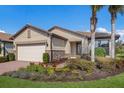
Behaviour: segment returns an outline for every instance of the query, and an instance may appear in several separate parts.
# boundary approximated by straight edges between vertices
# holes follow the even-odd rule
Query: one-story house
[[[91,36],[90,32],[86,32],[72,31],[61,27],[55,26],[51,28],[47,31],[44,30],[31,25],[26,25],[14,35],[11,37],[14,39],[14,43],[16,52],[16,60],[25,61],[29,61],[42,62],[43,60],[43,53],[48,52],[51,60],[62,58],[66,56],[74,57],[75,56],[85,54],[89,54],[90,52],[90,45]],[[96,32],[96,47],[105,47],[106,51],[110,51],[110,39],[111,35],[108,33],[101,33]],[[119,35],[116,35],[116,39],[120,38],[119,37]],[[109,52],[108,53],[109,56]]]
[[[10,39],[10,38],[12,35],[6,33],[0,32],[0,56],[5,56],[9,53],[12,52],[13,48],[13,40]]]

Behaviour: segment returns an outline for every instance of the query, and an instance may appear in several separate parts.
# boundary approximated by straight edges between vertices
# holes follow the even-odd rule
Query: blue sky
[[[77,31],[89,31],[90,27],[90,23],[91,11],[90,6],[84,5],[80,6],[76,5],[72,6],[59,6],[61,5],[55,6],[51,5],[45,6],[47,5],[35,6],[30,6],[26,5],[28,6],[0,6],[0,30],[12,34],[16,33],[18,30],[26,24],[28,23],[46,30],[55,25],[56,25],[69,29]],[[107,6],[102,9],[102,10],[98,12],[98,19],[97,30],[100,31],[109,31],[111,30],[110,17],[110,13],[109,15],[107,8],[108,8]],[[119,33],[124,34],[124,16],[118,15],[118,17],[116,21],[116,28],[118,32]]]

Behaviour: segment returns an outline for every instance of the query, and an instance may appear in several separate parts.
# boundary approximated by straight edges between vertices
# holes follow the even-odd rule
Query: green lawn
[[[113,88],[120,87],[120,88],[124,87],[124,73],[122,73],[122,74],[104,79],[94,81],[90,81],[74,82],[36,82],[27,80],[17,79],[9,77],[4,76],[0,76],[0,87],[3,88],[25,88],[23,87],[32,88],[59,88],[57,87],[62,88],[91,88],[89,87],[93,88],[91,87],[96,88],[103,88],[101,87],[106,88],[108,87],[111,88],[109,87]]]

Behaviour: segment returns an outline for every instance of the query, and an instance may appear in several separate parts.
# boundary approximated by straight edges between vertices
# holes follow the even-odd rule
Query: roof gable
[[[48,30],[50,32],[55,29],[59,29],[72,34],[80,37],[88,37],[86,36],[81,34],[70,30],[68,29],[63,28],[58,26],[54,26]]]
[[[24,29],[30,28],[28,29],[32,29],[39,32],[40,33],[46,33],[44,34],[49,35],[49,32],[46,31],[42,29],[40,29],[34,26],[28,24],[26,25],[22,28],[14,35],[11,37],[13,39],[17,37],[18,35],[24,31],[26,30]]]

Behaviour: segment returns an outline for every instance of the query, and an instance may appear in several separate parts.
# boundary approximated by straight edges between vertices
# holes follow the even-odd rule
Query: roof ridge
[[[58,26],[54,26],[49,29],[48,30],[49,32],[54,29],[56,28],[60,29],[73,33],[81,36],[82,38],[82,36],[87,37],[87,36],[81,34],[76,32],[76,31],[71,30]]]

